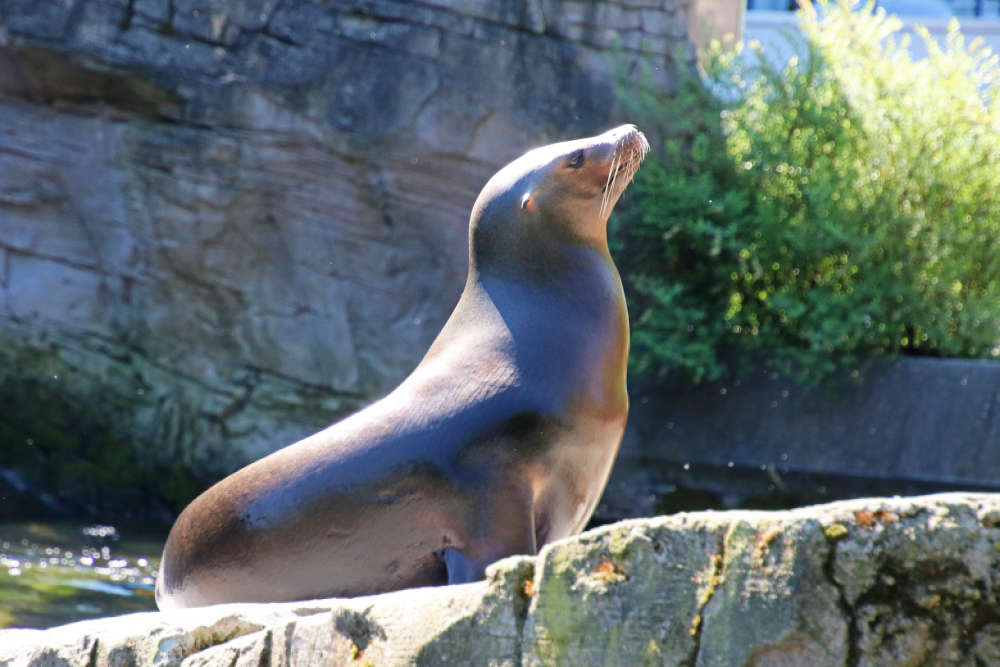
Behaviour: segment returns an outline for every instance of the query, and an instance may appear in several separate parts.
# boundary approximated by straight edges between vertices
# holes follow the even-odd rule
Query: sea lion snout
[[[626,141],[637,142],[641,145],[644,145],[644,153],[649,151],[649,146],[645,136],[636,125],[629,123],[611,129],[604,133],[601,137],[606,137],[613,142]]]
[[[634,174],[642,160],[650,150],[650,146],[645,136],[635,125],[627,124],[612,129],[595,138],[596,149],[601,151],[605,168],[613,169],[618,173],[630,170],[629,179]],[[606,176],[613,178],[614,174],[609,171]]]
[[[611,129],[600,135],[595,136],[591,140],[594,146],[594,150],[604,150],[609,158],[613,158],[616,153],[623,152],[627,154],[635,153],[640,160],[649,152],[650,148],[648,141],[643,133],[634,124],[626,124]]]
[[[600,206],[598,217],[605,222],[619,197],[631,181],[650,148],[648,141],[643,133],[633,124],[624,124],[591,139],[592,143],[586,151],[591,159],[590,179],[600,187]]]

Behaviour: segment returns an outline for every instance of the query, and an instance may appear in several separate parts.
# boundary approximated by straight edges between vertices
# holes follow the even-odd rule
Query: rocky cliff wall
[[[180,503],[204,482],[332,422],[391,388],[413,367],[452,308],[465,277],[467,213],[481,185],[498,167],[531,145],[593,133],[623,120],[615,104],[614,63],[634,76],[648,70],[652,86],[669,87],[676,68],[691,66],[684,0],[478,2],[469,1],[93,0],[50,2],[0,0],[0,437],[4,444],[0,470],[11,491],[37,485],[56,491],[50,506],[105,511],[130,504],[105,493],[124,479],[135,491],[130,500],[165,494]],[[79,474],[53,472],[70,460]]]
[[[85,665],[436,665],[638,665],[832,667],[846,665],[1000,665],[1000,495],[948,494],[928,497],[859,500],[782,512],[699,513],[626,521],[545,546],[537,557],[520,556],[498,562],[489,569],[487,581],[459,586],[418,589],[374,597],[281,604],[229,605],[165,614],[149,613],[77,623],[44,631],[0,630],[0,666]]]

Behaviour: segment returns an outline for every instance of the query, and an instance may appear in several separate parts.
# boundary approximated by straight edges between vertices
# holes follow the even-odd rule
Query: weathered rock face
[[[546,546],[537,557],[513,557],[492,565],[486,582],[353,599],[267,605],[229,605],[171,614],[148,613],[78,623],[44,631],[0,630],[0,665],[91,664],[229,665],[379,664],[600,665],[771,665],[821,667],[827,665],[983,665],[1000,663],[1000,494],[947,494],[904,499],[864,499],[783,512],[700,513],[627,521]]]
[[[0,423],[5,465],[25,470],[29,481],[64,490],[58,479],[44,477],[53,460],[104,461],[111,442],[141,443],[110,476],[132,469],[221,474],[325,425],[391,388],[413,367],[448,314],[465,278],[467,213],[481,185],[498,167],[531,145],[600,131],[617,122],[612,66],[649,70],[654,86],[669,86],[675,68],[691,65],[683,0],[575,2],[536,0],[523,3],[369,0],[336,3],[265,0],[96,0],[49,3],[0,0],[0,377],[2,414],[23,413],[25,402],[50,406],[38,418]],[[142,477],[136,485],[157,486],[163,478],[180,498],[198,482],[183,475]],[[73,424],[93,420],[97,435],[84,437]]]

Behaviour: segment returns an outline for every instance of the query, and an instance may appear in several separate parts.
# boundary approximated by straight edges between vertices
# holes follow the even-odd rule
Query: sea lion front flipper
[[[459,550],[452,548],[448,548],[443,550],[441,557],[447,567],[448,584],[456,584],[473,582],[483,578],[485,566],[478,564]]]
[[[447,547],[435,553],[446,564],[448,584],[467,583],[484,579],[486,567],[500,559],[517,554],[537,554],[535,523],[532,499],[522,490],[502,497],[487,511],[480,507],[478,534],[464,543],[461,548]]]

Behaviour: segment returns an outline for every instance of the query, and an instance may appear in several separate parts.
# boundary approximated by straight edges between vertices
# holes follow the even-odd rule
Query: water
[[[93,524],[9,523],[0,525],[0,627],[26,627],[43,628],[85,619],[156,609],[154,598],[154,583],[164,536],[145,536],[133,531]]]

